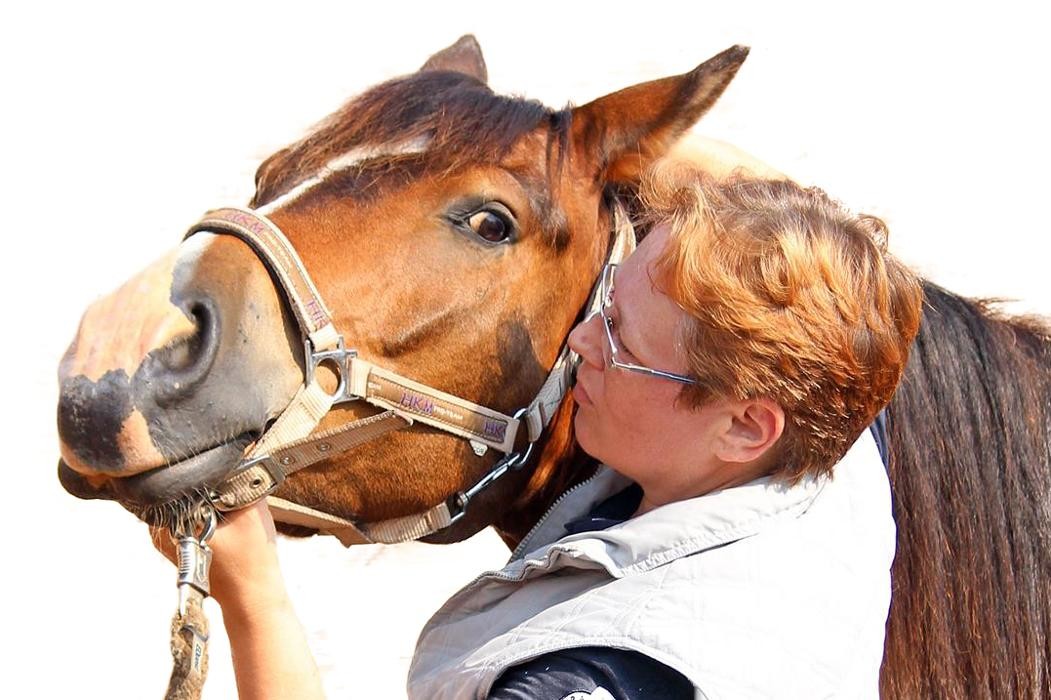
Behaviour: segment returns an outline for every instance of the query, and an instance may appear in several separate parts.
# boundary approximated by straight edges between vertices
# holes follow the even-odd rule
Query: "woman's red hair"
[[[773,399],[786,413],[786,427],[778,444],[780,465],[775,473],[794,481],[806,474],[827,473],[889,401],[899,381],[921,318],[922,290],[916,277],[885,251],[887,230],[879,218],[851,213],[817,188],[804,188],[788,180],[716,179],[677,164],[651,170],[639,194],[650,223],[671,225],[671,237],[658,263],[663,290],[687,312],[680,336],[690,373],[699,383],[683,389],[682,400],[697,406],[713,396]]]

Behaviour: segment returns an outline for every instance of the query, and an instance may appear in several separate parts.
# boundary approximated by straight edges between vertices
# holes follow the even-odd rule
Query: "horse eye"
[[[471,215],[467,220],[468,225],[476,235],[486,241],[493,243],[503,242],[509,239],[513,228],[508,220],[499,214],[489,210],[481,210]]]

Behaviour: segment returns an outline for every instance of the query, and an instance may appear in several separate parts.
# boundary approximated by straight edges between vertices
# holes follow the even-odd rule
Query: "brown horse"
[[[684,75],[635,86],[572,110],[553,111],[531,102],[497,96],[485,86],[485,65],[474,41],[465,39],[432,57],[418,73],[380,85],[347,104],[307,137],[271,157],[259,168],[253,206],[266,212],[289,236],[334,312],[337,325],[360,355],[404,375],[508,414],[530,402],[579,313],[609,244],[611,194],[632,189],[642,168],[660,156],[717,100],[746,55],[733,48]],[[890,408],[893,486],[900,541],[882,684],[886,697],[1037,697],[1051,693],[1051,495],[1051,373],[1047,330],[1035,323],[996,318],[989,309],[928,285],[929,310],[906,379]],[[62,484],[77,496],[118,499],[147,518],[163,519],[219,479],[289,402],[302,378],[303,351],[293,321],[264,264],[237,238],[199,234],[87,311],[78,335],[62,363],[59,417]],[[358,522],[419,513],[476,482],[499,458],[491,451],[479,457],[467,441],[418,424],[289,477],[277,495]],[[492,523],[510,545],[519,540],[558,494],[595,466],[575,450],[570,429],[572,406],[568,399],[555,416],[529,469],[510,474],[473,501],[464,518],[427,541],[457,541]],[[376,412],[352,402],[325,417],[324,429]]]

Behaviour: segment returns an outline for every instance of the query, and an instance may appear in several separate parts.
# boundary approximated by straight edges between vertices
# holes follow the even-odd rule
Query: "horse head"
[[[381,84],[347,103],[303,139],[272,155],[258,169],[252,207],[279,227],[301,258],[345,340],[361,357],[402,376],[510,415],[534,398],[582,309],[610,244],[610,189],[635,184],[641,173],[710,107],[732,79],[748,52],[736,46],[682,75],[636,85],[575,108],[551,110],[535,102],[497,95],[486,86],[486,64],[472,36],[434,55],[418,72]],[[294,314],[268,266],[238,237],[200,232],[88,308],[60,368],[60,479],[66,489],[79,497],[115,499],[153,522],[221,480],[291,401],[302,384],[307,358]],[[485,475],[501,455],[427,425],[415,424],[289,476],[277,493],[288,500],[356,521],[392,518],[427,509]],[[502,503],[521,502],[543,483],[523,470],[491,488],[457,525],[432,540],[463,539],[493,521]],[[571,411],[565,404],[544,439],[539,469],[550,468],[569,450]],[[375,414],[377,409],[361,401],[341,404],[322,419],[322,431]]]

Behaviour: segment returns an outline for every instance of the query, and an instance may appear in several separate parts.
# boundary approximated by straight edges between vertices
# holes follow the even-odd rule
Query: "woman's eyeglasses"
[[[651,368],[638,364],[621,361],[617,355],[623,356],[623,351],[614,336],[613,331],[614,322],[610,317],[608,312],[613,303],[614,283],[615,273],[618,265],[614,263],[608,263],[603,270],[599,291],[601,301],[598,310],[608,343],[608,354],[609,366],[690,385],[695,384],[696,380],[684,375]]]

